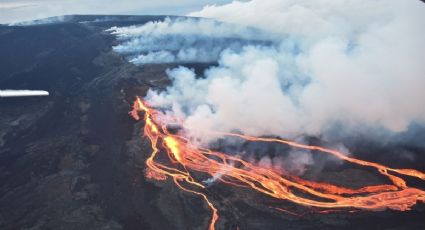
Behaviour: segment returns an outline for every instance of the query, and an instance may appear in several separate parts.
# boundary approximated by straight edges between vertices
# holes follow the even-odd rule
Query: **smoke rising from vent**
[[[200,129],[204,128],[226,131],[236,130],[253,135],[277,135],[289,137],[304,134],[319,135],[332,128],[333,124],[344,124],[343,128],[363,126],[384,128],[393,132],[404,132],[412,121],[423,123],[425,119],[425,87],[425,47],[422,42],[425,38],[425,6],[418,1],[347,1],[343,3],[331,1],[266,1],[268,2],[254,0],[249,2],[235,2],[229,5],[209,7],[191,15],[216,18],[227,22],[243,24],[281,35],[280,46],[245,46],[240,52],[224,51],[221,56],[218,67],[213,67],[205,73],[205,79],[197,79],[191,70],[180,68],[170,71],[170,75],[174,80],[174,84],[165,92],[149,92],[148,99],[153,105],[169,107],[171,112],[185,119],[185,123],[189,127]],[[239,14],[233,14],[237,8]]]
[[[254,0],[247,2],[235,2],[222,6],[210,6],[189,15],[217,19],[231,24],[216,23],[208,20],[180,19],[168,19],[163,22],[149,23],[141,27],[119,28],[110,29],[122,39],[122,44],[114,48],[119,52],[134,55],[132,61],[137,64],[156,62],[181,62],[218,60],[218,66],[211,67],[201,76],[196,76],[193,70],[181,67],[168,71],[173,83],[165,92],[149,91],[147,98],[152,105],[167,108],[167,113],[184,120],[184,125],[195,130],[237,131],[251,135],[275,135],[292,138],[301,135],[316,135],[327,134],[337,126],[349,133],[355,128],[364,127],[399,133],[407,130],[412,122],[422,125],[425,121],[425,66],[423,62],[425,58],[425,5],[418,1],[312,1],[274,0],[266,1]],[[236,49],[225,38],[238,38]],[[270,42],[252,44],[253,39]],[[204,37],[217,42],[204,43]],[[182,37],[176,41],[166,36]],[[185,58],[180,57],[179,52],[187,54]],[[194,131],[193,135],[202,135]],[[218,47],[216,51],[210,47]],[[240,29],[245,26],[249,29]]]

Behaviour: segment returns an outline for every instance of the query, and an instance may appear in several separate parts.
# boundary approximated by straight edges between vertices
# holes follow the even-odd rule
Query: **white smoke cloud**
[[[314,164],[313,158],[311,153],[307,151],[294,150],[289,153],[289,155],[284,159],[276,159],[273,161],[275,166],[274,167],[278,169],[284,170],[293,174],[297,175],[301,175],[307,170],[308,166],[310,166]]]
[[[115,51],[122,53],[130,57],[130,61],[135,64],[160,63],[213,62],[217,60],[221,52],[226,49],[237,50],[241,50],[245,45],[252,44],[266,44],[265,40],[270,39],[269,35],[266,36],[257,29],[250,28],[217,22],[212,20],[189,18],[167,18],[163,21],[159,21],[149,22],[141,26],[119,27],[114,27],[108,30],[108,31],[117,36],[122,43],[114,47]]]
[[[182,67],[169,71],[169,75],[173,80],[173,85],[163,92],[150,91],[147,98],[153,105],[168,108],[168,113],[183,118],[187,127],[194,129],[209,129],[223,131],[238,131],[252,135],[277,135],[285,137],[291,137],[303,134],[314,135],[324,134],[336,124],[342,124],[342,128],[349,130],[353,127],[363,126],[381,128],[394,132],[401,132],[406,130],[412,122],[425,123],[425,66],[423,62],[425,58],[425,5],[418,1],[365,1],[353,0],[337,1],[323,0],[317,1],[271,0],[267,1],[253,0],[248,2],[235,2],[222,6],[210,6],[190,15],[214,18],[223,21],[257,28],[264,31],[268,31],[271,37],[280,36],[280,45],[246,45],[240,50],[224,50],[221,54],[218,66],[209,68],[202,78],[197,78],[192,70]]]

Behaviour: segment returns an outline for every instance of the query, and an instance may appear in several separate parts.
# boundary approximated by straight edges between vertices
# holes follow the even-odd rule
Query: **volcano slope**
[[[111,49],[117,42],[115,37],[104,31],[110,27],[140,24],[164,17],[146,16],[69,16],[65,20],[47,24],[23,26],[0,26],[0,88],[35,89],[49,90],[51,96],[44,98],[0,99],[0,229],[208,229],[211,212],[201,198],[178,189],[171,181],[153,181],[145,178],[146,161],[152,150],[148,138],[141,138],[144,122],[133,120],[128,114],[136,95],[144,96],[149,88],[160,89],[171,83],[164,72],[178,64],[150,64],[139,67],[132,64]],[[247,189],[217,183],[207,188],[209,196],[219,210],[220,218],[216,225],[217,229],[425,229],[425,206],[417,203],[410,211],[402,212],[392,210],[325,213],[312,213],[289,202],[278,201]],[[413,168],[425,172],[425,148],[401,142],[383,145],[361,139],[347,144],[353,153],[365,153],[356,157],[381,163],[394,167]],[[305,176],[310,179],[335,183],[345,186],[354,187],[384,183],[384,179],[364,169],[324,163],[308,170]],[[301,216],[269,208],[270,204],[279,205],[283,208],[308,213]],[[187,64],[201,73],[209,64],[193,63]],[[414,155],[413,160],[398,157],[398,152],[407,150]],[[420,129],[411,132],[418,140],[424,140],[424,131]],[[417,187],[424,186],[418,181],[408,181]]]

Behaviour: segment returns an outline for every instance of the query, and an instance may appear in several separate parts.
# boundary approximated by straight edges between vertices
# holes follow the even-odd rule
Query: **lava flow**
[[[417,188],[409,187],[406,182],[401,176],[406,176],[416,178],[420,180],[425,180],[425,173],[412,169],[395,169],[380,164],[349,157],[338,151],[318,146],[302,144],[286,140],[274,138],[255,137],[232,133],[222,133],[212,132],[210,134],[240,138],[248,142],[271,142],[305,150],[312,150],[332,155],[340,159],[360,166],[372,168],[389,179],[390,184],[376,185],[353,189],[326,183],[310,181],[291,175],[283,175],[273,169],[262,167],[232,155],[199,147],[194,144],[182,135],[170,133],[166,125],[159,120],[160,112],[150,107],[141,99],[137,98],[130,113],[134,119],[140,120],[139,112],[144,112],[144,135],[149,138],[152,146],[152,152],[146,162],[148,168],[147,175],[150,179],[164,180],[170,177],[177,186],[181,189],[199,196],[205,200],[212,212],[212,216],[209,225],[209,230],[213,230],[218,219],[218,211],[208,196],[208,192],[202,181],[195,178],[193,172],[203,173],[211,177],[220,176],[218,180],[231,186],[239,186],[253,189],[261,193],[280,200],[289,201],[303,206],[323,209],[319,213],[329,213],[335,210],[347,210],[351,212],[358,210],[371,210],[375,211],[389,209],[404,211],[408,210],[418,202],[425,202],[425,191]],[[165,158],[168,162],[163,164],[159,159]],[[271,207],[277,210],[285,211],[284,209],[277,207]]]

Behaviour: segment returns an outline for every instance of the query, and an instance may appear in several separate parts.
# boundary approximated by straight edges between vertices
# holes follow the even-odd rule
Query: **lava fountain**
[[[347,210],[351,212],[358,210],[367,210],[376,211],[388,209],[403,211],[408,210],[418,202],[425,202],[425,191],[417,188],[409,187],[404,177],[412,177],[424,181],[425,173],[412,169],[401,169],[391,168],[384,165],[347,156],[341,152],[319,146],[303,144],[291,141],[275,138],[255,137],[232,133],[223,133],[211,132],[212,135],[228,136],[241,139],[247,142],[267,142],[285,145],[295,148],[314,151],[332,155],[344,161],[360,166],[374,169],[380,174],[388,178],[391,183],[370,186],[354,189],[326,183],[311,181],[292,175],[285,175],[273,169],[262,167],[253,163],[246,161],[239,157],[210,149],[200,147],[193,143],[184,136],[180,134],[171,133],[168,129],[168,125],[159,119],[161,112],[152,108],[138,96],[130,113],[135,120],[141,120],[140,114],[144,113],[144,134],[151,142],[152,152],[146,161],[147,169],[147,177],[157,180],[165,180],[169,178],[174,182],[176,186],[185,191],[194,194],[203,198],[211,210],[212,214],[209,224],[209,230],[213,230],[219,217],[217,209],[207,195],[206,187],[202,181],[195,178],[194,172],[203,173],[212,177],[218,174],[222,175],[217,179],[230,186],[239,186],[249,188],[276,199],[288,201],[307,207],[321,208],[321,213],[329,213],[338,210]],[[163,163],[158,160],[160,156],[168,159],[168,163]],[[280,207],[271,207],[277,210],[289,212]],[[173,123],[180,123],[176,119]]]

